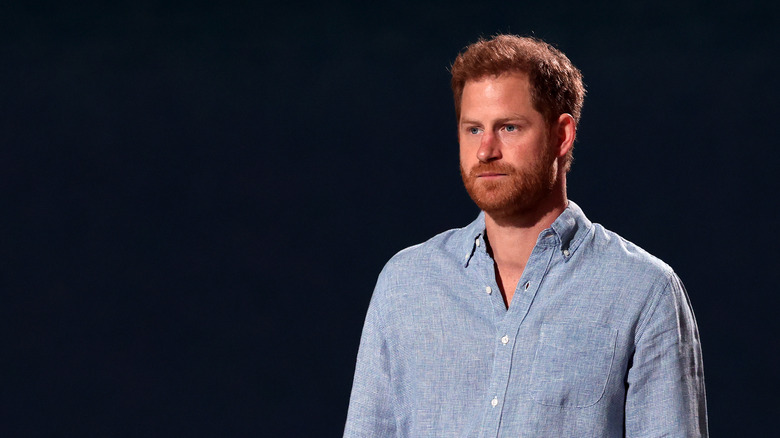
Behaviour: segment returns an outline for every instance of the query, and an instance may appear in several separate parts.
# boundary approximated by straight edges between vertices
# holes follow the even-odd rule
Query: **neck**
[[[509,214],[492,213],[486,212],[485,217],[486,232],[493,258],[499,265],[506,264],[524,267],[535,245],[540,232],[549,227],[565,209],[568,203],[566,195],[565,182],[559,180],[559,184],[547,197],[530,209]]]

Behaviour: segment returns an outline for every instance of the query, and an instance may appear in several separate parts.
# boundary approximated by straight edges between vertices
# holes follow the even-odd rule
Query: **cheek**
[[[471,166],[470,165],[466,157],[461,153],[459,157],[459,162],[461,169],[467,169]]]
[[[473,155],[474,156],[476,155],[480,147],[481,141],[479,136],[469,136],[459,135],[458,140],[460,155],[462,157]]]
[[[466,145],[461,141],[459,141],[459,157],[461,162],[467,161],[469,155],[474,155],[468,153],[469,149],[467,145]]]
[[[459,160],[461,167],[467,169],[471,169],[479,161],[476,155],[476,151],[472,150],[468,148],[460,147]]]

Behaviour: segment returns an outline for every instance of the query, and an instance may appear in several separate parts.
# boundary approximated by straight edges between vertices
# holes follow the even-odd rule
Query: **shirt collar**
[[[537,245],[552,246],[558,247],[563,257],[567,260],[572,257],[587,235],[592,223],[584,214],[580,207],[570,199],[566,208],[553,223],[551,227],[541,232],[537,240]],[[485,231],[485,213],[481,211],[477,218],[463,230],[463,240],[460,246],[464,267],[467,267],[472,257],[479,248],[484,251],[485,245],[484,239]]]

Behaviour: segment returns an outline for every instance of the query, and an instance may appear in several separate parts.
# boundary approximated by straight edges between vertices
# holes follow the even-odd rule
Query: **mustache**
[[[495,162],[485,163],[480,162],[474,166],[469,170],[469,176],[475,178],[481,174],[488,173],[497,173],[510,175],[515,173],[516,171],[514,167],[506,163]]]

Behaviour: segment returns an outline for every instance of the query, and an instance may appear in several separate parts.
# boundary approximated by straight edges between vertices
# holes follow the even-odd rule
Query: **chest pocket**
[[[604,394],[609,378],[615,352],[617,330],[605,326],[573,324],[554,324],[546,323],[541,325],[541,330],[530,374],[530,397],[541,405],[579,408],[591,406],[598,402]]]

